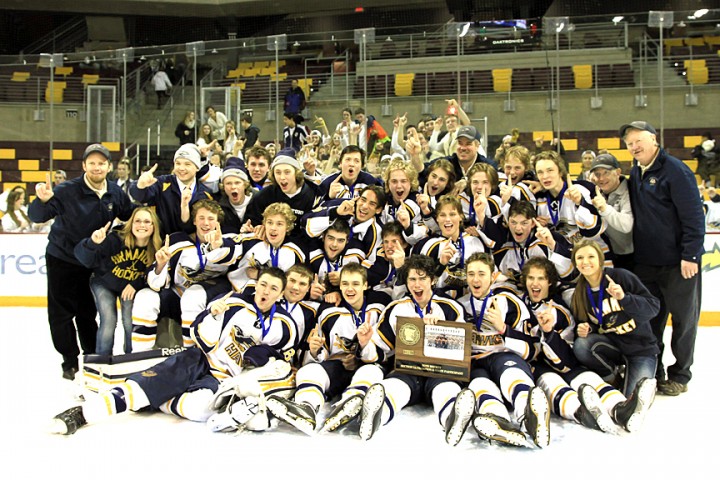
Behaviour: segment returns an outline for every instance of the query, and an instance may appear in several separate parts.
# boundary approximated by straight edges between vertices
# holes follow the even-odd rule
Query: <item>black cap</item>
[[[467,138],[471,140],[479,140],[480,138],[476,128],[471,125],[469,126],[463,126],[458,129],[457,138],[463,137]]]
[[[110,152],[108,148],[101,144],[97,143],[96,144],[92,144],[87,147],[83,155],[83,161],[86,160],[89,155],[95,152],[102,154],[108,161],[112,160]]]
[[[657,133],[654,127],[648,123],[644,121],[635,121],[624,125],[620,127],[619,132],[620,138],[624,138],[626,131],[631,128],[641,130],[647,131],[651,133],[656,135]]]
[[[599,154],[593,161],[590,170],[590,172],[598,168],[613,169],[621,168],[621,167],[617,159],[611,154]]]

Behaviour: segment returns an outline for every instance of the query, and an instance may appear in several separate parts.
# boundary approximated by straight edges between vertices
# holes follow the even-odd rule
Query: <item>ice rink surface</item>
[[[54,415],[78,403],[75,398],[80,388],[61,377],[60,357],[52,348],[45,308],[0,308],[0,322],[5,336],[0,351],[3,385],[0,391],[0,431],[4,438],[0,463],[1,479],[126,479],[243,477],[261,475],[268,479],[411,478],[447,480],[459,478],[536,479],[720,479],[720,369],[717,364],[720,345],[720,328],[701,327],[697,340],[694,375],[688,392],[678,397],[657,396],[641,432],[614,437],[553,416],[550,446],[544,450],[513,448],[480,441],[471,426],[460,444],[453,448],[444,443],[444,435],[430,407],[413,407],[402,411],[390,424],[380,429],[370,441],[362,442],[352,426],[331,434],[309,437],[283,424],[272,432],[232,434],[211,433],[206,426],[160,413],[130,413],[81,429],[73,436],[50,435],[48,427]],[[320,414],[319,421],[327,414],[328,405]],[[666,365],[673,361],[666,351]]]

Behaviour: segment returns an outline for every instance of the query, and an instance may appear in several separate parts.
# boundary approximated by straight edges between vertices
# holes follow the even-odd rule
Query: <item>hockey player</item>
[[[95,423],[109,416],[148,407],[198,422],[205,422],[213,413],[209,406],[222,381],[242,374],[245,369],[266,365],[272,357],[277,363],[292,356],[297,338],[295,323],[283,308],[275,304],[285,287],[285,273],[276,268],[266,268],[259,278],[253,300],[249,302],[241,299],[237,294],[228,294],[211,303],[210,307],[193,323],[193,339],[198,348],[190,348],[149,369],[130,375],[124,382],[101,395],[89,398],[83,406],[73,407],[55,417],[56,433],[71,434],[87,423]],[[291,376],[287,367],[284,376],[276,382],[276,391],[292,389]],[[279,367],[275,373],[284,372]]]
[[[410,253],[410,248],[403,236],[403,227],[397,222],[389,222],[382,227],[382,246],[377,252],[374,263],[364,262],[364,266],[368,267],[368,283],[375,286],[372,289],[385,292],[394,300],[401,298],[407,294],[407,289],[404,284],[398,281],[398,273],[403,266],[407,257]]]
[[[539,256],[549,258],[555,265],[561,277],[565,279],[571,278],[574,271],[570,257],[570,246],[565,238],[558,233],[554,232],[538,223],[536,210],[530,203],[524,200],[517,200],[511,205],[508,211],[507,227],[500,227],[509,232],[508,241],[501,245],[493,251],[494,259],[499,270],[517,283],[524,264],[530,258]]]
[[[464,318],[462,307],[453,300],[435,295],[433,288],[437,280],[437,264],[435,260],[426,256],[412,255],[406,260],[402,273],[401,281],[407,285],[409,295],[388,305],[384,311],[376,328],[372,328],[369,324],[358,330],[358,340],[362,362],[382,364],[391,361],[395,351],[397,317],[401,316],[422,318],[426,324],[434,324],[441,320],[462,322]],[[381,425],[387,424],[403,407],[424,401],[431,402],[440,423],[447,431],[454,430],[459,426],[455,422],[470,421],[452,414],[451,405],[461,389],[458,383],[450,380],[424,377],[392,371],[383,381],[374,384],[368,389],[364,398],[361,413],[359,435],[364,440],[369,440]],[[382,369],[379,365],[368,368]]]
[[[538,447],[547,447],[550,442],[550,408],[545,393],[535,385],[528,361],[536,356],[536,339],[527,334],[530,313],[520,298],[505,290],[495,291],[493,284],[495,266],[491,255],[479,252],[467,260],[466,268],[469,293],[458,301],[464,307],[468,320],[475,325],[472,349],[471,380],[468,387],[474,394],[471,402],[466,401],[464,394],[458,395],[453,410],[466,426],[477,408],[477,414],[473,420],[473,425],[480,437],[489,440],[495,440],[512,445],[529,446],[524,434],[512,423],[505,402],[512,405],[515,419],[523,426]],[[449,444],[456,446],[465,430],[459,428],[447,434],[446,439]]]
[[[320,187],[324,195],[323,201],[335,199],[352,199],[360,196],[360,192],[368,185],[378,185],[382,187],[382,181],[362,169],[364,165],[365,157],[365,151],[356,145],[348,145],[340,152],[340,172],[330,175],[322,181]]]
[[[214,261],[227,266],[237,264],[237,268],[232,269],[227,275],[235,291],[242,291],[249,280],[257,278],[259,268],[266,266],[276,267],[286,271],[295,263],[305,263],[305,255],[299,246],[289,240],[290,233],[293,229],[296,217],[288,204],[277,201],[264,209],[262,226],[255,229],[254,233],[242,234],[233,239],[227,238],[223,241],[223,246],[212,253],[211,257]]]
[[[161,221],[163,235],[184,231],[190,234],[193,230],[191,215],[191,208],[199,200],[212,198],[210,192],[201,182],[197,181],[196,176],[201,167],[201,153],[194,144],[184,144],[176,151],[173,161],[173,173],[169,175],[154,176],[157,164],[139,177],[137,182],[130,187],[130,195],[140,203],[156,207],[156,212]]]
[[[369,185],[362,189],[358,197],[341,201],[331,201],[304,217],[306,235],[311,239],[316,238],[323,234],[333,222],[339,219],[345,219],[351,226],[352,230],[349,237],[348,256],[353,256],[360,262],[367,260],[373,261],[377,249],[380,243],[382,224],[375,218],[384,210],[386,203],[386,194],[379,185]]]
[[[218,202],[224,210],[224,220],[222,223],[222,229],[224,233],[232,233],[239,234],[244,222],[245,213],[254,191],[250,185],[249,179],[242,166],[242,161],[236,157],[230,157],[220,177],[222,189],[222,193],[218,195]]]
[[[164,247],[157,251],[155,256],[156,260],[148,273],[148,288],[140,290],[136,295],[133,307],[133,330],[132,339],[134,352],[152,349],[157,335],[157,322],[160,317],[168,317],[181,320],[183,345],[187,347],[193,344],[190,334],[190,326],[200,312],[204,310],[209,300],[232,289],[225,274],[229,267],[213,260],[209,253],[221,246],[223,241],[220,226],[223,216],[222,208],[214,201],[205,199],[193,204],[193,222],[196,229],[193,234],[178,232],[167,236]]]
[[[502,202],[502,209],[504,214],[507,214],[507,209],[514,201],[523,200],[530,202],[534,209],[537,202],[530,186],[537,183],[532,167],[529,150],[519,144],[508,149],[506,153],[500,162],[500,168],[506,178],[499,183],[499,191]]]
[[[382,371],[374,366],[364,367],[356,356],[358,344],[358,329],[363,325],[375,326],[385,306],[390,300],[388,296],[380,292],[368,291],[367,270],[357,263],[345,265],[340,273],[340,286],[342,300],[339,306],[328,305],[319,312],[317,330],[312,332],[308,340],[312,361],[301,368],[297,373],[296,381],[298,387],[293,401],[278,397],[270,397],[267,401],[268,408],[276,417],[308,434],[314,431],[316,424],[316,415],[326,400],[342,393],[342,398],[324,424],[324,431],[331,431],[351,421],[360,411],[364,394],[368,386],[382,380]]]
[[[325,294],[334,291],[338,291],[340,280],[340,271],[345,264],[352,263],[359,263],[359,259],[365,255],[350,255],[348,248],[348,242],[350,234],[350,228],[344,219],[338,217],[329,227],[324,233],[320,242],[315,242],[315,247],[310,251],[309,260],[311,270],[317,275],[318,280],[325,288]]]
[[[540,356],[533,363],[533,372],[538,385],[545,391],[554,412],[558,415],[591,428],[613,433],[617,431],[616,424],[631,432],[639,430],[655,395],[655,379],[645,379],[638,383],[633,393],[629,399],[595,373],[580,365],[572,352],[575,324],[573,317],[557,291],[559,277],[554,265],[545,257],[533,257],[525,264],[522,274],[522,282],[526,292],[523,298],[535,317],[531,333],[540,339]]]
[[[406,240],[409,244],[414,245],[427,236],[428,229],[422,222],[422,216],[419,206],[416,201],[416,197],[419,187],[418,174],[414,167],[403,160],[398,159],[390,162],[383,176],[388,202],[381,215],[382,224],[396,220],[405,227],[404,235]]]
[[[659,348],[649,322],[660,309],[660,301],[654,297],[633,273],[622,269],[604,268],[603,252],[599,243],[585,239],[575,244],[572,254],[573,263],[581,275],[572,298],[572,310],[578,322],[577,335],[572,349],[580,362],[605,378],[616,377],[624,364],[625,370],[623,393],[628,397],[643,378],[654,378]]]

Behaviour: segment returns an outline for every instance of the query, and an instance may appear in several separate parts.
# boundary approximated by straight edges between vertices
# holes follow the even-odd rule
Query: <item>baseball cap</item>
[[[96,152],[101,154],[109,161],[111,161],[111,154],[108,148],[103,145],[99,143],[95,143],[88,146],[85,150],[83,156],[83,161],[86,160],[89,155]]]
[[[474,126],[463,126],[458,129],[457,138],[463,137],[467,138],[471,140],[479,140],[479,136],[477,130]]]
[[[648,123],[644,121],[633,121],[633,122],[620,126],[619,132],[620,138],[624,138],[625,134],[628,129],[636,129],[646,131],[656,135],[657,133],[654,127]]]
[[[591,172],[597,168],[614,169],[621,168],[621,167],[617,159],[611,154],[599,154],[593,161],[590,170]]]
[[[195,144],[190,143],[186,143],[179,148],[176,152],[174,156],[173,161],[182,158],[191,161],[195,165],[198,170],[201,168],[201,156],[200,152],[198,148]]]

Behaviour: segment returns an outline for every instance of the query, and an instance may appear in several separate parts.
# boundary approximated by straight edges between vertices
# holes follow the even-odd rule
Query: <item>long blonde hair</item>
[[[155,253],[162,247],[162,240],[160,234],[161,227],[159,218],[156,213],[154,208],[148,207],[139,207],[134,210],[132,215],[118,234],[127,248],[136,248],[136,239],[132,232],[132,227],[134,220],[138,213],[144,211],[150,215],[153,226],[153,233],[147,246],[147,255],[145,259],[146,266],[150,266],[153,262],[155,258]]]

